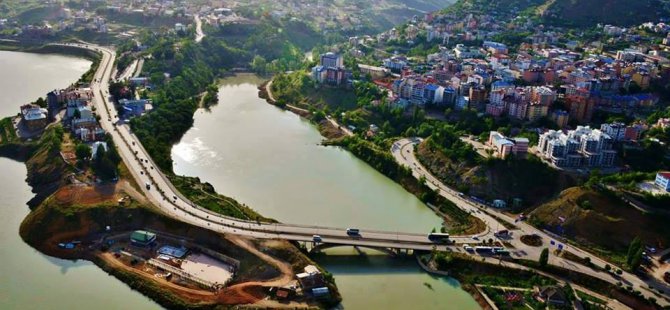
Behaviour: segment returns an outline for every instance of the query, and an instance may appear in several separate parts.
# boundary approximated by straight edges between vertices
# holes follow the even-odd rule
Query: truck
[[[145,182],[145,186],[147,190],[150,190],[151,188],[151,184],[149,182]]]

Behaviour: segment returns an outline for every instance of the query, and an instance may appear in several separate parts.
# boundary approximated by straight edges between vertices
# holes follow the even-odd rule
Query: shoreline
[[[197,303],[176,302],[170,295],[165,295],[165,290],[159,285],[153,285],[149,279],[126,273],[101,259],[98,254],[90,253],[73,253],[59,250],[49,243],[53,238],[32,239],[30,235],[37,231],[41,231],[48,227],[65,234],[60,237],[76,238],[80,236],[76,233],[67,235],[67,232],[62,232],[63,227],[59,224],[49,225],[39,225],[29,229],[26,224],[33,217],[39,215],[40,210],[49,209],[45,204],[54,194],[65,186],[65,180],[70,171],[70,167],[63,163],[54,167],[50,161],[40,162],[34,158],[40,151],[41,139],[54,129],[47,129],[40,139],[36,141],[23,141],[19,139],[0,142],[0,155],[20,162],[27,166],[27,182],[35,196],[28,202],[31,211],[22,221],[21,227],[19,232],[23,241],[41,253],[58,258],[72,260],[82,259],[92,262],[99,268],[121,281],[132,289],[151,299],[167,308],[178,309],[186,307],[193,308],[214,308],[228,305],[217,303],[202,306]],[[80,53],[87,50],[80,48],[64,49],[48,46],[35,47],[17,46],[17,48],[9,51],[58,54],[75,57],[83,57]],[[293,250],[289,251],[289,262],[296,259],[309,262],[309,258],[292,245]],[[48,184],[41,184],[45,179],[36,175],[37,171],[45,168],[49,171]],[[159,216],[163,216],[162,223],[177,222],[169,225],[189,225],[166,217],[159,212]],[[333,300],[338,303],[342,300],[337,290],[333,285]],[[59,222],[71,217],[71,212],[58,215]],[[96,72],[99,63],[94,63],[89,71],[83,74],[83,78],[90,72]],[[146,212],[156,213],[155,208],[144,206],[141,208]],[[59,156],[46,156],[50,159],[60,160]],[[90,58],[95,53],[88,51]],[[0,50],[9,50],[5,48],[0,46]],[[212,235],[216,233],[205,230]],[[85,230],[91,227],[81,227]]]
[[[0,51],[17,52],[41,54],[51,54],[69,57],[82,58],[92,61],[94,61],[98,58],[99,54],[86,49],[73,46],[56,46],[45,44],[28,44],[23,42],[6,40],[0,40]]]
[[[325,119],[317,123],[311,118],[312,112],[289,104],[283,105],[277,103],[271,92],[271,85],[274,78],[271,78],[258,86],[258,96],[269,104],[286,111],[291,112],[308,121],[314,125],[324,139],[323,145],[327,145],[326,141],[339,139],[351,135],[340,128],[338,128],[331,122]]]

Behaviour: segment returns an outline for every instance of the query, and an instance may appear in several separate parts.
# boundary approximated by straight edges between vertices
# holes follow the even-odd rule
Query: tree
[[[412,127],[410,127],[406,130],[405,135],[407,137],[415,137],[417,135],[416,130]]]
[[[259,55],[256,55],[253,59],[251,63],[252,70],[258,73],[264,74],[267,70],[267,63],[266,59]]]
[[[106,149],[104,145],[103,144],[99,144],[96,150],[95,158],[94,158],[96,166],[97,165],[99,165],[103,160],[106,154]]]
[[[635,237],[631,242],[627,253],[627,265],[632,266],[633,261],[637,253],[642,251],[640,251],[642,247],[640,238],[639,237]]]
[[[632,258],[630,263],[629,264],[630,269],[633,271],[637,270],[639,267],[641,263],[643,254],[643,250],[644,249],[640,248],[635,253]]]
[[[76,146],[75,151],[76,157],[77,155],[78,160],[83,161],[90,159],[91,155],[91,150],[89,146],[85,144],[81,143]]]
[[[45,108],[47,107],[47,103],[46,100],[42,97],[41,97],[37,99],[34,104],[35,104],[43,108]]]
[[[543,268],[547,266],[549,257],[549,250],[548,248],[544,248],[541,253],[540,257],[539,258],[539,266]]]

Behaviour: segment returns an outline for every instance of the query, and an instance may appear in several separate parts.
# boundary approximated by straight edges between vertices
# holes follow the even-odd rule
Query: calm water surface
[[[204,182],[209,182],[221,193],[233,197],[257,210],[262,214],[289,223],[315,224],[338,227],[358,227],[372,229],[426,232],[440,225],[440,220],[414,196],[349,153],[338,148],[318,146],[322,139],[315,127],[295,115],[270,106],[257,96],[257,86],[262,80],[252,75],[241,75],[224,80],[219,92],[219,104],[209,110],[201,109],[196,113],[194,126],[172,150],[175,173],[200,177]],[[327,250],[326,255],[317,257],[317,261],[333,273],[344,298],[343,307],[349,309],[480,309],[475,301],[452,279],[436,278],[422,272],[414,261],[393,259],[373,251],[361,256],[351,248]]]
[[[84,59],[54,55],[34,54],[4,51],[0,51],[0,89],[3,93],[0,97],[0,117],[8,116],[17,114],[21,105],[34,101],[40,97],[46,97],[46,93],[57,88],[65,88],[78,80],[91,66],[91,62]]]
[[[257,210],[262,214],[287,223],[314,224],[339,227],[357,227],[393,231],[406,231],[425,233],[440,225],[440,219],[416,198],[401,187],[346,151],[335,147],[324,147],[319,145],[323,138],[313,125],[295,115],[267,104],[257,96],[257,84],[262,81],[252,75],[243,75],[233,78],[226,79],[219,92],[220,103],[209,110],[202,109],[196,112],[194,126],[173,149],[174,170],[178,174],[200,177],[204,181],[209,182],[220,192],[235,198]]]
[[[20,224],[29,212],[26,202],[33,197],[30,188],[25,182],[27,172],[24,164],[0,157],[0,171],[5,178],[0,186],[0,309],[158,309],[158,305],[128,287],[123,283],[108,275],[90,262],[80,261],[75,262],[48,257],[38,252],[23,242],[18,233]],[[9,52],[0,52],[0,113],[3,117],[18,112],[19,105],[45,95],[47,91],[57,87],[65,87],[77,80],[91,66],[89,61],[68,57]]]

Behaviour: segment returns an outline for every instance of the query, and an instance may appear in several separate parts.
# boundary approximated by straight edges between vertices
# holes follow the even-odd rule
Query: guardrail
[[[328,227],[313,225],[290,224],[276,223],[267,223],[236,218],[213,212],[194,203],[187,198],[177,190],[169,179],[158,168],[150,169],[155,171],[172,192],[187,204],[198,211],[208,215],[203,217],[203,216],[181,207],[172,201],[158,186],[156,181],[150,173],[145,164],[145,161],[149,162],[153,167],[157,167],[150,156],[143,160],[134,152],[129,142],[119,129],[117,125],[112,124],[114,130],[118,132],[121,139],[133,156],[144,170],[151,183],[165,200],[176,209],[178,209],[192,216],[197,219],[210,223],[236,229],[259,232],[277,234],[293,234],[304,236],[304,233],[293,233],[288,230],[291,228],[299,228],[315,230],[347,231],[343,228]],[[398,237],[399,233],[395,232],[374,230],[365,230],[365,232],[389,235],[395,235],[395,238],[383,239],[368,239],[371,240],[378,240],[399,242]],[[101,88],[97,91],[108,114],[110,112],[108,100],[104,95]],[[128,134],[136,141],[136,145],[141,148],[143,154],[148,154],[138,138],[128,129]],[[406,237],[416,237],[425,236],[425,234],[415,233],[401,233]],[[109,67],[111,61],[107,61],[103,69],[102,79]],[[229,220],[230,224],[224,223],[210,219],[210,216],[222,220]],[[75,45],[78,47],[97,50],[88,46]],[[100,53],[110,53],[103,48],[99,48]],[[324,236],[334,236],[329,234],[324,234]],[[248,228],[244,227],[248,224]]]

